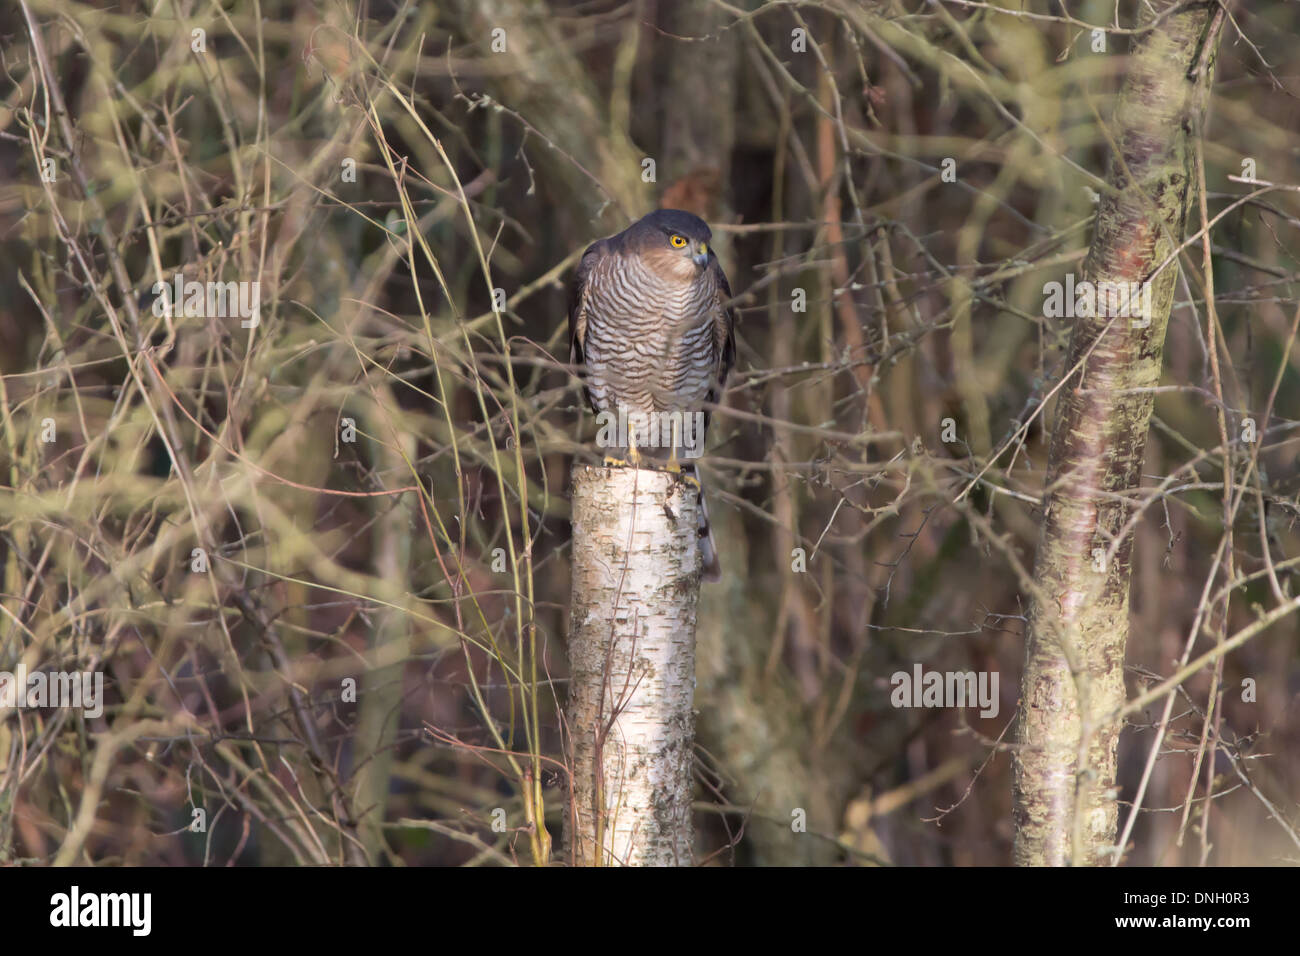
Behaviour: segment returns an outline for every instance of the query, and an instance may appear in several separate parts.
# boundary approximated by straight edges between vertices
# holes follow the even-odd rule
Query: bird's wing
[[[588,247],[584,252],[575,271],[574,277],[570,287],[569,308],[570,362],[577,374],[581,377],[581,369],[585,362],[583,350],[587,328],[586,303],[587,279],[594,262],[601,253],[601,242],[597,242]],[[594,412],[598,412],[590,391],[583,389]]]
[[[719,357],[718,372],[715,385],[710,394],[710,402],[717,403],[721,401],[726,380],[735,362],[735,311],[728,303],[733,296],[730,286],[720,264],[715,258],[711,266],[714,271],[718,293],[716,300],[717,312],[714,323],[714,344]]]

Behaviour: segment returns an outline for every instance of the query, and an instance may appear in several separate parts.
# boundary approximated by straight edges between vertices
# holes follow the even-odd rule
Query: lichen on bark
[[[1178,265],[1168,261],[1182,239],[1191,197],[1191,132],[1201,127],[1213,65],[1211,5],[1184,6],[1135,38],[1112,127],[1115,145],[1107,178],[1112,188],[1099,204],[1093,241],[1080,278],[1095,283],[1152,283],[1150,321],[1102,314],[1077,318],[1065,367],[1074,371],[1060,392],[1052,434],[1041,537],[1034,570],[1035,600],[1030,616],[1015,768],[1016,863],[1023,865],[1099,864],[1111,861],[1116,834],[1116,761],[1120,724],[1112,718],[1125,701],[1123,671],[1128,631],[1132,530],[1124,531],[1130,510],[1124,494],[1138,487]],[[1146,4],[1143,22],[1150,23],[1175,3]]]

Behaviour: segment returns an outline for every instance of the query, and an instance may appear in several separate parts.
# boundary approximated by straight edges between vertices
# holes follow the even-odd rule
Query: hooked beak
[[[708,264],[709,254],[707,243],[701,242],[696,244],[695,252],[692,258],[695,264],[700,267],[704,267]]]

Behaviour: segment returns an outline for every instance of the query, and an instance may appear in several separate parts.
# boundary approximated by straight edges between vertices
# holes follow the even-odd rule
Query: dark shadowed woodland
[[[503,0],[167,3],[19,0],[0,16],[0,670],[103,672],[103,711],[0,705],[0,864],[307,865],[564,865],[571,463],[599,461],[594,421],[568,363],[568,281],[585,247],[660,206],[703,216],[735,293],[737,360],[700,465],[724,574],[700,596],[695,688],[694,863],[704,865],[1292,864],[1300,860],[1300,87],[1298,4],[796,0]],[[1081,743],[1074,772],[1099,816],[1025,851],[1016,759],[1032,770],[1021,676],[1072,612],[1080,639],[1098,641],[1120,704],[1113,774]],[[1097,330],[1048,306],[1045,285],[1125,267],[1143,240],[1159,271],[1153,328]],[[996,675],[996,707],[895,707],[893,675],[917,670]],[[259,284],[256,318],[155,307],[178,272],[188,281]],[[1087,532],[1071,537],[1070,485],[1048,481],[1057,416],[1063,451],[1089,455],[1103,472]],[[1097,564],[1096,594],[1058,583]],[[1119,430],[1088,432],[1112,406]]]

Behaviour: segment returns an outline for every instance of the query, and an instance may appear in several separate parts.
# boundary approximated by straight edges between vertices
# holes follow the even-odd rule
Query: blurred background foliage
[[[853,2],[448,0],[444,3],[25,0],[0,12],[0,453],[1,669],[103,670],[108,704],[101,718],[55,709],[0,712],[0,861],[194,864],[563,862],[548,844],[563,813],[569,463],[593,459],[593,425],[566,366],[566,280],[583,248],[659,205],[708,218],[737,297],[739,358],[704,471],[726,576],[702,596],[698,668],[698,859],[716,864],[1006,864],[1010,858],[1010,739],[1023,656],[1023,567],[1032,567],[1052,400],[1071,320],[1043,317],[1043,284],[1079,270],[1109,152],[1107,127],[1130,39],[1133,3],[1028,4]],[[1221,47],[1205,145],[1210,218],[1255,192],[1213,223],[1214,291],[1226,341],[1229,423],[1259,426],[1259,465],[1234,527],[1239,572],[1228,632],[1296,586],[1300,355],[1293,346],[1300,221],[1295,51],[1300,7],[1280,1],[1236,5]],[[1192,628],[1224,529],[1218,488],[1250,449],[1221,447],[1208,383],[1203,275],[1197,247],[1185,251],[1147,459],[1134,571],[1129,691],[1169,674]],[[1293,617],[1227,658],[1221,751],[1199,771],[1216,776],[1211,863],[1294,862],[1300,777],[1300,663]],[[1200,858],[1180,831],[1210,680],[1208,669],[1185,683],[1126,862],[1177,866]],[[915,667],[998,673],[1000,712],[893,709],[889,675]],[[260,320],[158,315],[152,286],[180,272],[186,280],[260,283]],[[1134,717],[1120,745],[1121,801],[1132,798],[1157,717]],[[1233,182],[1249,159],[1267,188]],[[1199,795],[1186,827],[1206,823]]]

